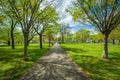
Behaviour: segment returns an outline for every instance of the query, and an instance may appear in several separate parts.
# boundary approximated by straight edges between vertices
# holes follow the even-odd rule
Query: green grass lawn
[[[23,76],[24,73],[31,67],[32,67],[33,64],[42,56],[47,52],[49,48],[48,49],[48,44],[44,44],[43,47],[43,49],[39,49],[39,45],[35,44],[30,44],[29,48],[28,46],[28,51],[29,61],[25,62],[23,59],[23,46],[15,46],[16,48],[15,50],[11,50],[11,46],[4,45],[0,45],[0,80],[17,80],[22,76]]]
[[[68,55],[74,60],[72,61],[75,61],[78,65],[79,66],[80,66],[85,73],[89,75],[92,80],[120,80],[120,44],[114,44],[116,45],[110,44],[109,45],[109,59],[102,59],[101,56],[103,49],[103,45],[101,44],[84,43],[85,44],[61,44],[62,48],[65,48],[63,49],[69,53]]]

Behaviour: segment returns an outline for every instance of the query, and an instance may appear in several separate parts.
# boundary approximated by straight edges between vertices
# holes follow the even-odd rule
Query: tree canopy
[[[107,46],[108,37],[112,30],[114,30],[120,23],[120,13],[119,15],[120,11],[120,4],[119,6],[120,1],[118,0],[108,0],[110,1],[106,0],[105,1],[103,0],[78,0],[74,3],[74,7],[70,9],[66,10],[69,12],[70,12],[73,17],[73,19],[79,22],[81,22],[81,19],[86,20],[86,22],[88,22],[98,29],[104,36],[104,49],[102,57],[104,58],[108,58],[108,44]]]

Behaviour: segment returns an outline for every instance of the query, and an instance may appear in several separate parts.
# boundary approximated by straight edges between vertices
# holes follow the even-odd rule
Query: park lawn
[[[102,59],[101,56],[103,49],[103,44],[97,44],[93,43],[95,44],[89,43],[84,43],[82,44],[61,44],[61,46],[68,54],[72,59],[74,61],[79,65],[77,66],[80,66],[82,70],[83,71],[93,80],[120,80],[120,44],[114,44],[116,45],[110,44],[109,45],[109,59]]]
[[[23,46],[15,46],[16,49],[14,50],[11,49],[11,46],[4,45],[0,45],[0,80],[17,80],[21,77],[22,77],[25,72],[31,67],[32,67],[35,62],[49,50],[48,44],[43,44],[43,49],[39,49],[39,45],[35,44],[30,44],[28,48],[28,51],[29,61],[26,61],[26,63],[23,59]]]

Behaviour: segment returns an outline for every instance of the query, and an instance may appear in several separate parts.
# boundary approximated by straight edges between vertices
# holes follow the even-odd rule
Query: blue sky
[[[72,2],[76,0],[63,0],[63,3],[60,8],[59,7],[57,11],[60,13],[60,19],[61,17],[60,23],[64,23],[69,24],[69,25],[71,28],[71,32],[74,33],[81,28],[88,29],[88,30],[92,30],[93,32],[93,28],[89,23],[85,24],[81,24],[77,22],[75,22],[72,20],[72,16],[68,13],[65,11],[68,7],[73,6]]]

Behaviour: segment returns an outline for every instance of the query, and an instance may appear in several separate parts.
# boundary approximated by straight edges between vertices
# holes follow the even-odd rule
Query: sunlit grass
[[[39,45],[35,44],[30,44],[29,48],[28,46],[28,51],[29,61],[25,62],[23,59],[23,47],[22,45],[16,46],[15,45],[16,49],[15,50],[11,50],[11,47],[6,45],[0,45],[0,80],[17,80],[31,67],[32,67],[33,64],[42,56],[47,52],[49,48],[48,49],[48,44],[44,44],[43,47],[43,49],[39,49]]]
[[[103,49],[103,45],[101,44],[89,44],[91,43],[87,44],[88,43],[84,44],[64,44],[60,45],[65,49],[63,50],[68,51],[69,54],[68,54],[73,60],[74,61],[82,68],[84,72],[90,76],[92,80],[120,80],[120,44],[112,45],[114,44],[109,44],[109,59],[102,59],[101,57]]]

